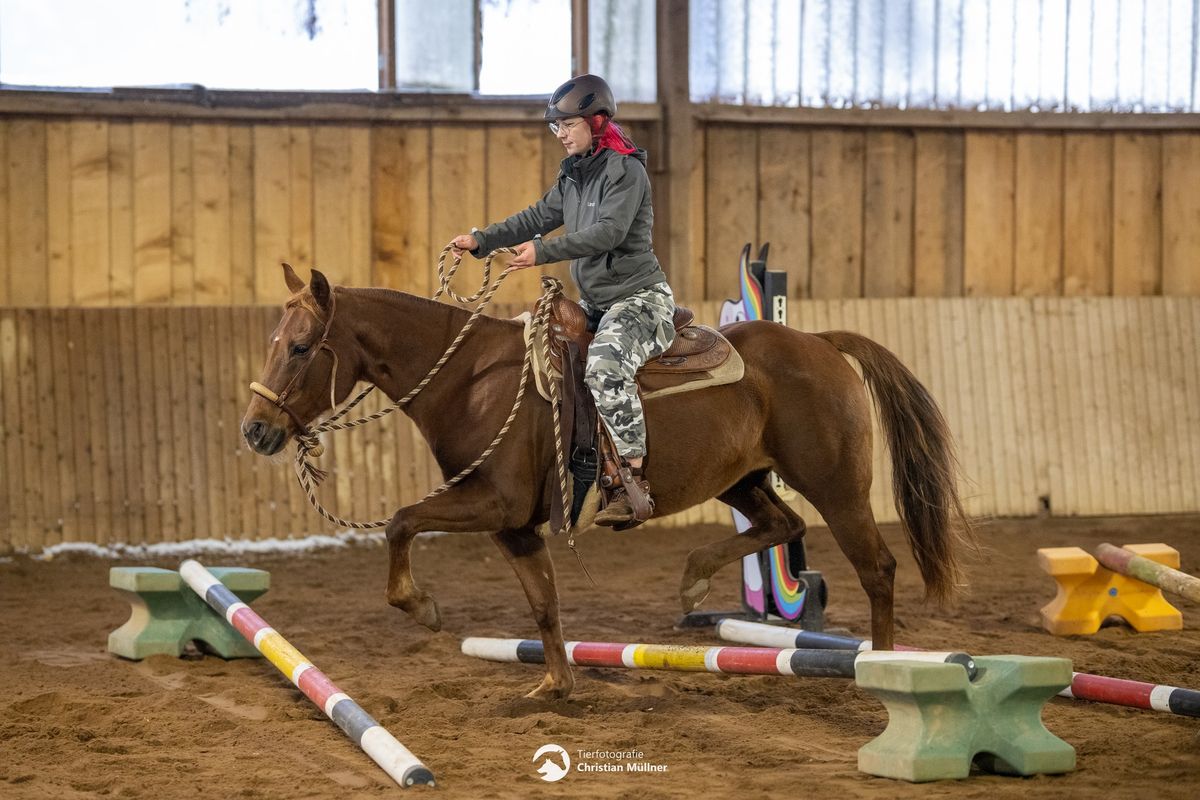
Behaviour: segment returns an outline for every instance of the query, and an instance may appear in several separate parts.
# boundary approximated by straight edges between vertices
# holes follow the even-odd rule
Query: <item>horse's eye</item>
[[[294,356],[298,356],[306,354],[309,350],[309,348],[307,345],[299,344],[294,344],[291,349],[291,354]]]

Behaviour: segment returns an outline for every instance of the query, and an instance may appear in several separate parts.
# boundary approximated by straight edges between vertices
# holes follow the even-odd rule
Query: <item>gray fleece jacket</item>
[[[471,253],[479,258],[494,250],[534,239],[537,265],[571,259],[571,273],[583,299],[595,308],[604,309],[640,290],[667,280],[653,251],[651,237],[653,218],[650,183],[645,167],[646,153],[640,149],[627,156],[608,149],[585,156],[570,156],[563,160],[558,178],[542,198],[526,209],[474,233],[479,246]],[[550,239],[533,238],[554,230],[565,224],[566,234]]]

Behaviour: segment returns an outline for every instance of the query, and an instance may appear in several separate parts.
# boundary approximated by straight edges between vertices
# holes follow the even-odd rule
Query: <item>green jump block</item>
[[[856,684],[882,701],[890,717],[885,731],[858,751],[858,769],[869,774],[915,782],[967,778],[976,756],[982,768],[1002,774],[1023,775],[1065,773],[1075,769],[1075,748],[1051,733],[1041,721],[1041,711],[1047,701],[1072,682],[1072,666],[1069,659],[1008,656],[976,657],[977,679],[970,682],[962,665],[919,662],[861,662],[856,669]]]
[[[108,651],[126,659],[139,660],[158,654],[180,656],[189,641],[198,640],[222,658],[261,657],[260,653],[190,589],[176,571],[149,567],[118,567],[110,569],[110,585],[131,604],[131,619],[108,636]],[[270,572],[256,569],[232,567],[214,567],[209,570],[243,602],[250,603],[269,590]]]

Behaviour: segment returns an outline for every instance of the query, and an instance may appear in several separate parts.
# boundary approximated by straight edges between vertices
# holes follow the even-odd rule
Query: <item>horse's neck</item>
[[[358,378],[373,383],[394,401],[408,394],[424,377],[452,343],[468,320],[470,311],[397,291],[377,289],[339,289],[337,313],[346,317],[364,355]],[[415,419],[430,409],[445,409],[479,370],[476,362],[490,353],[492,357],[511,346],[517,333],[493,319],[480,317],[456,353],[405,410]]]

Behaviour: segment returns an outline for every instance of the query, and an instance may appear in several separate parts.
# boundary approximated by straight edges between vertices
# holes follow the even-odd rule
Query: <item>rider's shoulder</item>
[[[640,159],[632,154],[622,154],[611,150],[605,166],[605,173],[610,182],[615,182],[628,175],[638,178],[646,175],[646,170]]]

